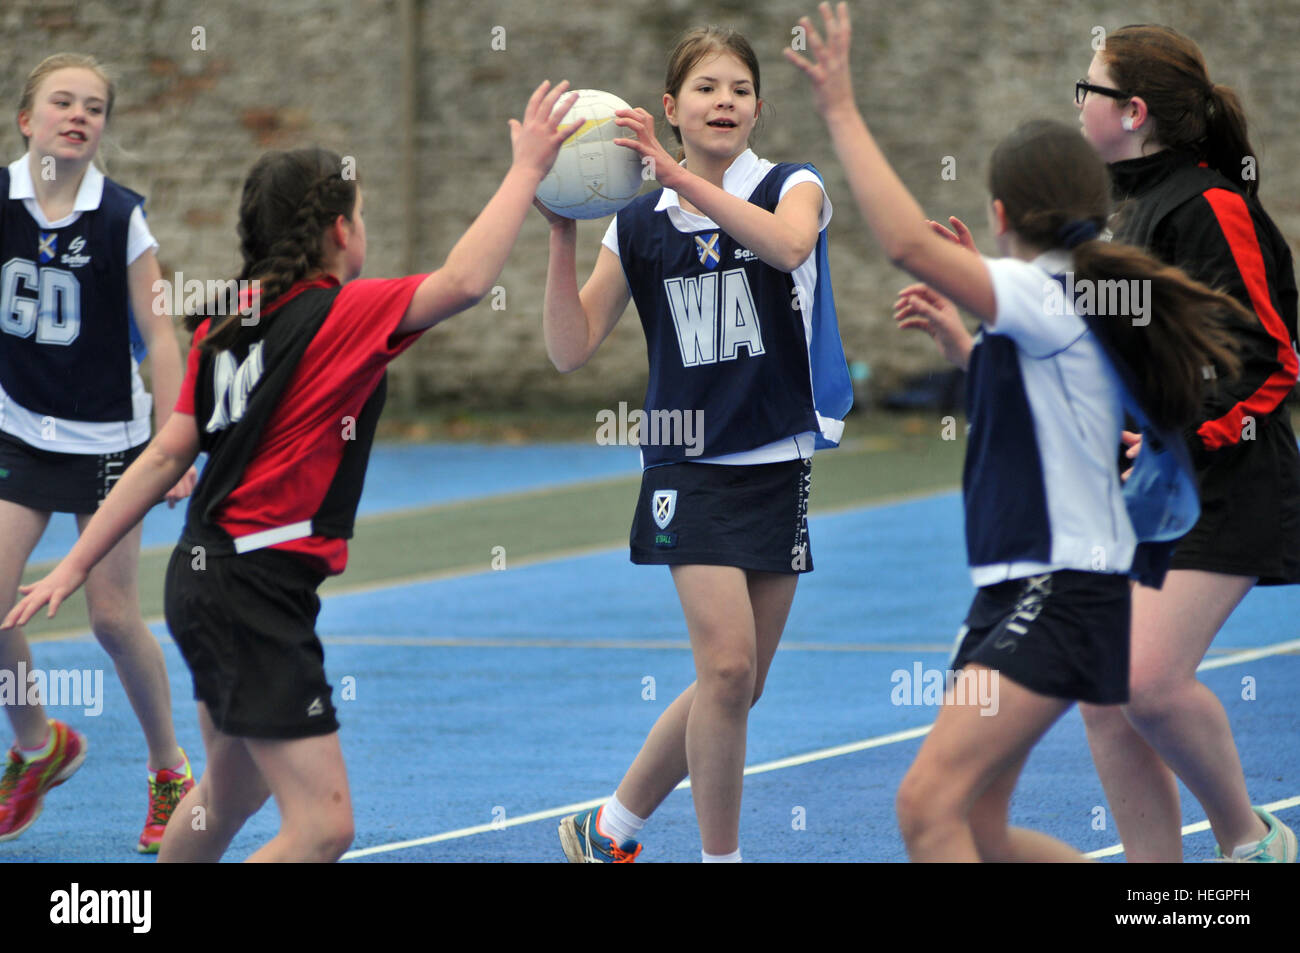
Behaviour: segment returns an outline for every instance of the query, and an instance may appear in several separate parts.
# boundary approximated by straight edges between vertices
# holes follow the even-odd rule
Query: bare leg
[[[638,816],[648,818],[688,773],[686,754],[686,728],[697,685],[693,682],[660,716],[616,792],[620,802]],[[751,707],[758,701],[787,620],[798,579],[797,575],[750,572],[746,578],[756,635],[757,669]]]
[[[167,826],[159,853],[159,862],[217,862],[244,823],[265,803],[270,791],[242,739],[223,734],[214,727],[205,703],[199,702],[197,708],[206,759],[205,773],[177,806]]]
[[[137,578],[141,528],[138,524],[91,570],[85,587],[92,629],[99,642],[113,660],[117,673],[144,732],[149,751],[148,765],[151,770],[174,767],[182,758],[173,727],[166,663],[159,643],[142,619],[138,599]],[[78,525],[83,531],[90,515],[78,515]]]
[[[1156,754],[1179,776],[1202,805],[1220,846],[1226,851],[1266,836],[1267,828],[1251,808],[1239,758],[1222,703],[1196,678],[1196,669],[1217,632],[1256,581],[1252,578],[1188,570],[1170,571],[1161,590],[1138,586],[1133,593],[1133,628],[1130,702],[1124,709],[1129,731],[1110,714],[1093,709],[1084,712],[1094,757],[1129,860],[1178,862],[1181,858],[1181,822],[1176,789],[1168,769],[1157,763]]]
[[[1003,863],[1029,863],[1078,862],[1084,860],[1079,851],[1048,835],[1028,829],[1008,826],[1010,799],[1027,760],[1027,755],[1004,770],[977,799],[970,813],[970,822],[978,853],[982,862]]]
[[[974,862],[980,860],[971,815],[980,797],[998,782],[1011,785],[1033,746],[1069,706],[1069,701],[1039,695],[1005,677],[997,680],[999,707],[996,715],[985,716],[976,705],[946,703],[897,792],[897,817],[912,862],[954,861]],[[1002,799],[1000,788],[980,814],[982,840],[987,844],[1008,840],[990,829],[990,808]],[[968,665],[966,671],[985,672],[984,666]],[[1050,848],[1055,853],[1070,850],[1063,844]],[[1041,839],[1030,848],[1043,849]]]
[[[281,829],[274,838],[248,858],[248,862],[335,862],[346,851],[355,836],[347,776],[336,731],[328,735],[291,740],[245,739],[245,743],[274,797],[281,816]]]
[[[1182,862],[1182,848],[1180,796],[1175,775],[1132,726],[1120,706],[1080,705],[1092,756],[1129,862]]]
[[[48,524],[50,513],[33,510],[8,501],[0,500],[0,576],[0,607],[6,615],[15,603],[19,584],[26,563]],[[5,705],[5,710],[19,745],[26,748],[37,748],[48,740],[47,716],[42,705],[20,705]],[[20,662],[29,672],[33,666],[31,651],[22,629],[18,628],[0,632],[0,670],[17,673]]]

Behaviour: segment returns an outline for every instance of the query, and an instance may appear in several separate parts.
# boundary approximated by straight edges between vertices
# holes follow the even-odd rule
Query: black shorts
[[[1131,593],[1129,579],[1121,575],[1066,570],[1013,580],[978,589],[959,637],[960,643],[950,668],[959,669],[972,661],[995,670],[1020,685],[1043,695],[1100,704],[1119,704],[1129,701],[1129,640]]]
[[[291,739],[334,733],[339,728],[323,666],[323,649],[314,629],[320,606],[316,591],[324,577],[291,554],[265,549],[236,556],[203,558],[183,544],[174,550],[166,575],[165,608],[166,622],[192,674],[195,698],[205,703],[216,727],[225,734],[241,737]]]
[[[127,468],[144,451],[146,443],[121,452],[106,454],[67,454],[37,449],[7,434],[0,434],[0,498],[37,511],[93,514]]]
[[[1194,456],[1198,474],[1202,512],[1199,521],[1177,545],[1170,568],[1258,577],[1260,585],[1300,584],[1300,458],[1294,434],[1284,411],[1258,421],[1254,438],[1216,451],[1199,451]]]
[[[640,564],[733,566],[745,570],[792,574],[813,570],[807,525],[807,512],[812,460],[794,460],[776,463],[744,466],[678,462],[645,470],[630,537],[631,561]]]

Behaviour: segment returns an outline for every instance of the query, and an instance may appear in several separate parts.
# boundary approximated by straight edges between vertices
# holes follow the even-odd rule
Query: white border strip
[[[310,519],[234,538],[235,552],[241,554],[281,543],[308,537],[312,535],[312,524]]]

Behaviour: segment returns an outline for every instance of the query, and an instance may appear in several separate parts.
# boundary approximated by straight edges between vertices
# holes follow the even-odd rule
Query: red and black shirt
[[[235,540],[310,521],[312,534],[273,544],[273,548],[294,553],[323,573],[336,574],[345,569],[349,537],[380,406],[386,365],[420,336],[396,332],[423,274],[394,280],[362,279],[341,286],[332,278],[300,282],[266,310],[236,352],[200,349],[210,321],[196,330],[176,411],[195,416],[201,447],[211,455],[191,504],[183,541],[217,546],[220,553]]]

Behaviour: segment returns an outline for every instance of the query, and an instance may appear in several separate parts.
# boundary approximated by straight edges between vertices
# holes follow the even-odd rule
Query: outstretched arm
[[[72,549],[50,574],[33,584],[20,587],[25,596],[5,618],[0,629],[24,624],[44,605],[49,604],[48,617],[52,618],[63,601],[85,582],[91,568],[111,550],[176,483],[197,457],[199,446],[195,417],[174,411],[160,432],[117,482]]]
[[[560,100],[568,86],[567,80],[552,88],[547,80],[533,92],[521,121],[509,119],[514,160],[497,192],[448,255],[444,265],[421,282],[397,330],[399,334],[423,330],[474,305],[489,292],[514,245],[537,188],[553,164],[563,141],[582,124],[558,126],[578,94],[572,93]]]
[[[833,16],[828,2],[819,6],[828,36],[824,42],[807,17],[800,19],[816,61],[812,63],[788,48],[784,56],[805,73],[812,85],[816,106],[828,126],[837,154],[843,164],[858,206],[892,262],[964,307],[986,324],[993,324],[996,305],[991,278],[981,258],[932,232],[921,209],[882,154],[855,103],[849,67],[851,33],[847,4],[841,3]]]

